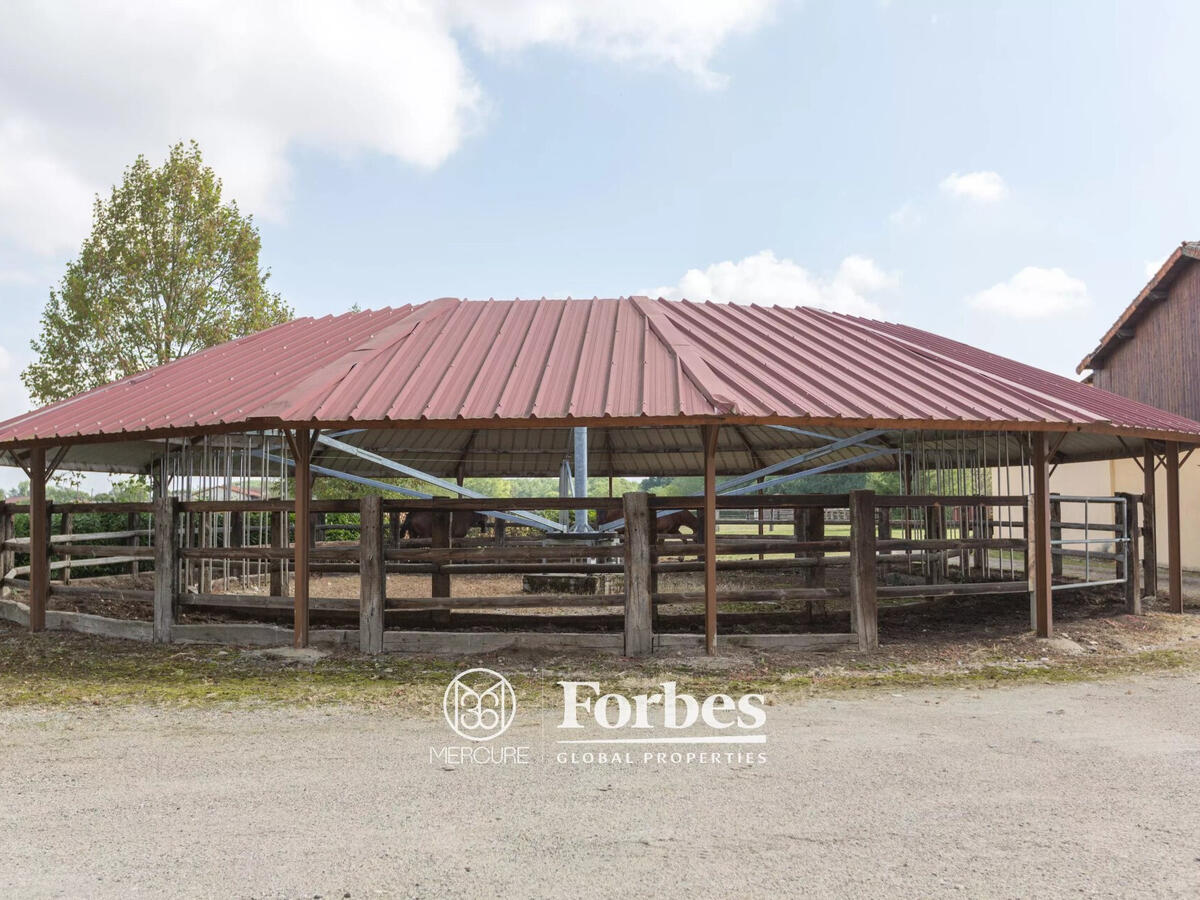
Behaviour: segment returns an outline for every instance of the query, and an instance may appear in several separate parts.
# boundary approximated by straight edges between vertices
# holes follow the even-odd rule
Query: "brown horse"
[[[656,523],[656,531],[657,535],[672,534],[682,535],[681,527],[688,527],[691,531],[690,539],[698,543],[703,541],[703,533],[702,516],[686,509],[682,509],[657,518]],[[599,513],[598,524],[603,524],[623,518],[623,512],[618,509],[609,509]],[[618,531],[624,532],[623,525]]]
[[[417,510],[408,513],[399,531],[398,537],[431,538],[433,530],[433,512],[428,510]],[[472,528],[479,527],[481,531],[486,529],[487,518],[480,512],[453,511],[451,515],[451,536],[455,539],[464,539]]]

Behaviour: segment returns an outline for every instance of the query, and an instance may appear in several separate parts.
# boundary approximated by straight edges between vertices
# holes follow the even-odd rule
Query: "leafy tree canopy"
[[[165,163],[157,169],[140,155],[107,199],[95,198],[92,233],[50,297],[41,319],[41,333],[31,344],[39,359],[23,371],[21,378],[37,403],[55,401],[289,319],[292,311],[266,287],[269,273],[259,268],[260,237],[251,216],[242,216],[235,202],[222,202],[222,183],[204,163],[197,143],[174,145]]]

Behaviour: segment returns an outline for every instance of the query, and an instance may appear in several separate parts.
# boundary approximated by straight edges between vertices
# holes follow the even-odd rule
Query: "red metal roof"
[[[1160,434],[1200,435],[1198,423],[917,329],[806,308],[750,306],[632,298],[613,300],[470,301],[445,298],[415,306],[298,319],[0,423],[0,444],[42,440],[185,432],[245,425],[252,429],[288,423],[434,423],[468,419],[482,427],[520,427],[520,423],[714,417],[754,420],[879,421],[914,427],[936,423],[1101,426]]]

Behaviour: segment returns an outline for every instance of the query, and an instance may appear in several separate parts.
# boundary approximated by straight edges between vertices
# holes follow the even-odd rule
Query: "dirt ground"
[[[766,761],[590,763],[558,759],[556,710],[519,712],[506,741],[531,748],[529,764],[446,763],[430,754],[453,738],[437,711],[419,715],[336,707],[171,709],[158,706],[0,709],[0,895],[30,898],[134,896],[300,898],[540,896],[827,897],[1195,897],[1200,891],[1200,707],[1200,674],[1189,672],[1093,683],[896,691],[867,697],[829,697],[768,707]]]

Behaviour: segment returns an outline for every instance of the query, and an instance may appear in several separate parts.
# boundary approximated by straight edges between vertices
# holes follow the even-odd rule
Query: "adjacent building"
[[[1191,418],[1200,417],[1200,242],[1184,242],[1172,253],[1150,281],[1119,316],[1097,345],[1079,364],[1077,371],[1096,387]],[[1144,493],[1149,486],[1145,476],[1146,457],[1141,460],[1123,459],[1060,466],[1052,478],[1052,490],[1065,494],[1112,494],[1118,492]],[[1186,458],[1180,470],[1182,556],[1184,567],[1200,569],[1200,456]],[[1156,507],[1156,530],[1160,561],[1165,561],[1166,510],[1163,502]],[[1156,464],[1154,478],[1156,496],[1165,497],[1165,471]]]

